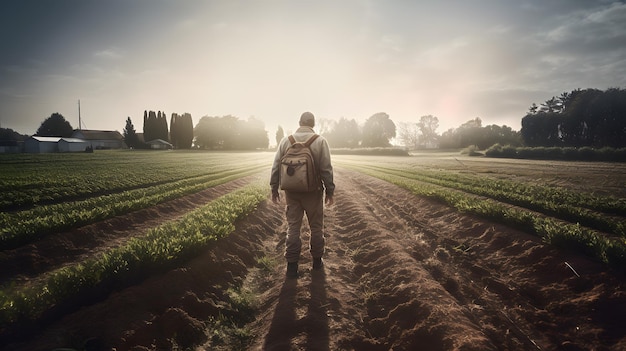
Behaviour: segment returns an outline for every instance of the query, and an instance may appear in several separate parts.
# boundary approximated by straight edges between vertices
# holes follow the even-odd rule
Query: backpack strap
[[[320,136],[317,134],[315,134],[309,138],[305,143],[304,145],[307,147],[311,147],[309,146]]]
[[[320,136],[317,134],[315,134],[309,138],[304,144],[304,146],[308,147]],[[293,145],[296,143],[295,137],[294,139],[293,135],[289,135],[288,138],[292,146]]]

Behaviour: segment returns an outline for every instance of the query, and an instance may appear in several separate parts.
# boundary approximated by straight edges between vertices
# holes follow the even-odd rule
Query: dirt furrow
[[[127,242],[130,238],[145,234],[148,229],[155,227],[166,221],[174,220],[195,209],[250,182],[253,176],[249,176],[204,190],[195,194],[176,199],[148,208],[132,212],[90,225],[85,226],[66,232],[51,235],[19,248],[0,252],[0,286],[10,281],[19,284],[24,283],[50,271],[79,262]]]
[[[132,286],[108,293],[103,299],[86,306],[77,306],[66,311],[63,317],[45,324],[36,324],[27,329],[8,335],[0,335],[0,343],[4,350],[18,351],[66,348],[81,350],[109,350],[126,351],[189,349],[205,343],[205,349],[235,349],[239,341],[226,339],[214,325],[221,323],[230,324],[229,319],[238,320],[254,318],[254,315],[240,309],[235,295],[240,288],[250,271],[257,271],[257,259],[266,255],[265,246],[282,222],[282,213],[264,201],[245,221],[238,223],[235,232],[223,239],[219,240],[202,254],[177,268],[148,278]]]
[[[604,309],[609,300],[619,310],[624,312],[623,277],[606,272],[606,268],[581,256],[559,251],[540,242],[536,237],[472,217],[466,216],[427,200],[418,198],[390,184],[352,173],[352,184],[359,184],[364,193],[361,197],[370,211],[370,217],[378,217],[377,222],[389,229],[393,245],[399,244],[414,260],[405,260],[406,265],[418,265],[431,275],[418,287],[421,291],[432,285],[440,285],[455,304],[448,304],[444,298],[432,303],[438,308],[456,307],[445,312],[457,318],[460,311],[490,342],[485,344],[476,344],[476,339],[464,346],[459,334],[444,337],[441,345],[446,349],[467,348],[488,349],[489,343],[499,349],[546,349],[565,347],[571,349],[603,346],[623,342],[625,333],[616,333],[615,326],[623,324],[613,315],[601,315],[591,311]],[[578,277],[565,263],[584,269],[585,275]],[[367,275],[376,270],[377,265],[366,268]],[[572,299],[577,301],[576,312],[572,312]],[[421,297],[422,304],[429,304]],[[466,333],[477,334],[468,329]]]
[[[274,316],[257,323],[271,330],[256,327],[262,341],[256,341],[255,348],[265,350],[311,349],[306,342],[311,336],[305,322],[312,317],[305,312],[283,315],[301,306],[316,303],[312,291],[316,284],[324,285],[326,301],[336,297],[337,302],[323,305],[329,318],[321,344],[323,349],[411,350],[419,348],[433,350],[490,350],[611,349],[624,344],[624,333],[615,328],[623,324],[614,313],[607,313],[606,306],[609,300],[618,311],[623,312],[626,300],[622,290],[622,275],[607,272],[606,268],[579,255],[562,252],[544,244],[534,236],[463,214],[435,202],[413,196],[410,192],[374,178],[343,170],[337,170],[337,206],[327,210],[326,228],[328,239],[326,269],[323,282],[315,282],[315,272],[308,272],[296,282],[280,280],[275,284],[272,303],[264,305],[265,314]],[[577,277],[565,262],[584,271],[583,275]],[[282,250],[278,241],[275,247],[277,256]],[[285,305],[283,299],[292,301]]]
[[[25,350],[75,346],[77,340],[93,343],[102,349],[137,350],[186,349],[201,345],[198,349],[307,350],[616,350],[626,350],[624,276],[582,256],[560,251],[527,234],[460,213],[436,202],[414,196],[410,192],[372,177],[339,168],[336,172],[337,189],[335,206],[328,208],[325,224],[327,247],[324,271],[312,271],[309,251],[304,247],[298,280],[286,279],[283,254],[285,232],[284,203],[278,206],[266,201],[244,221],[238,224],[235,232],[202,255],[179,268],[148,279],[132,287],[112,293],[104,300],[68,313],[66,317],[40,330],[29,340],[9,345],[8,350]],[[237,334],[223,335],[215,326],[221,315],[248,323]],[[242,310],[233,291],[253,291],[256,298],[257,312]],[[304,228],[303,241],[307,242],[308,228]]]

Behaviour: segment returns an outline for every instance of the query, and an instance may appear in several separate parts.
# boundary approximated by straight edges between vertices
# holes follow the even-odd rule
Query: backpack
[[[321,181],[310,147],[313,141],[320,136],[315,134],[305,142],[297,142],[292,134],[288,137],[291,144],[281,159],[280,170],[280,189],[292,192],[310,192],[320,189]]]

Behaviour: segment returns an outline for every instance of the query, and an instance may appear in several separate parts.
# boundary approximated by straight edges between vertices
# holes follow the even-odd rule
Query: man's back
[[[310,148],[313,155],[315,163],[322,181],[327,196],[331,196],[334,192],[333,168],[332,168],[330,152],[328,144],[324,137],[320,136],[310,144]],[[287,136],[280,143],[275,158],[270,181],[273,190],[278,188],[280,177],[280,159],[284,156],[291,144]],[[315,132],[312,127],[305,126],[301,126],[292,135],[297,142],[306,142]]]

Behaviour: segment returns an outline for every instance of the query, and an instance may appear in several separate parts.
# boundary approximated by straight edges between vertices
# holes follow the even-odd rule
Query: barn
[[[90,143],[84,140],[75,138],[61,138],[58,142],[58,152],[85,152],[86,148],[90,146]]]
[[[88,130],[84,130],[75,130],[72,135],[72,138],[81,139],[87,142],[91,145],[93,149],[119,149],[126,148],[123,136],[117,131]]]
[[[25,152],[30,153],[43,153],[58,152],[58,143],[61,138],[59,137],[48,137],[36,136],[32,136],[25,140],[24,144],[25,148]]]

